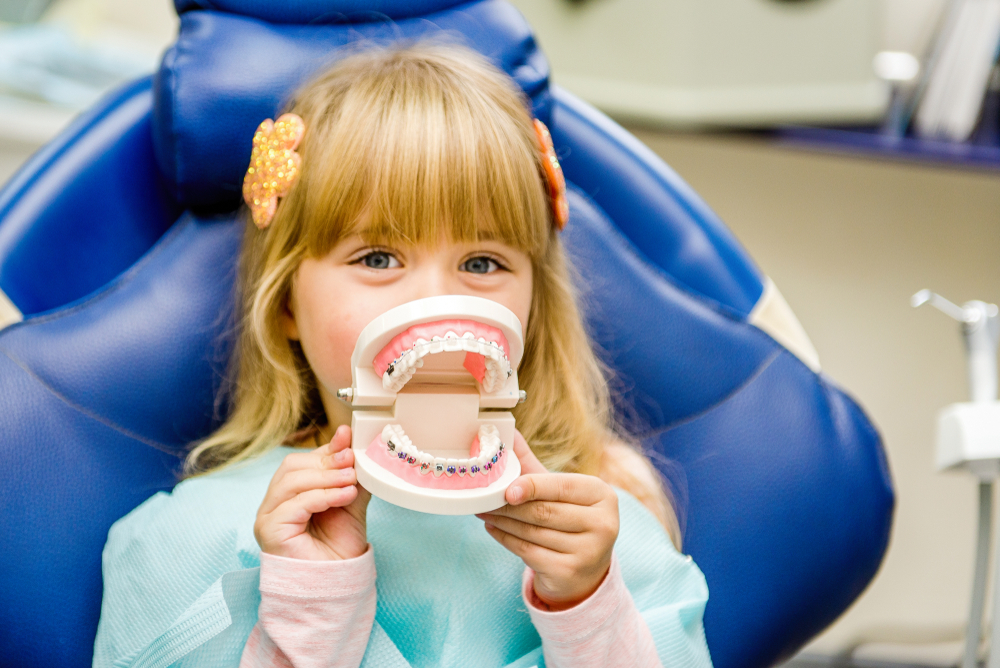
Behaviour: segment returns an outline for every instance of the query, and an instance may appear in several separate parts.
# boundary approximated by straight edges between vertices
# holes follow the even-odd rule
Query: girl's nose
[[[457,280],[451,275],[452,273],[441,267],[431,267],[420,275],[417,282],[417,294],[415,299],[454,294],[460,294],[460,287]]]

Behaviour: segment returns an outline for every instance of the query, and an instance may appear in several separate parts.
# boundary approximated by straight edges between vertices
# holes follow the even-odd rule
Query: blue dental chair
[[[0,332],[0,578],[0,666],[89,667],[102,598],[101,553],[110,525],[151,495],[174,486],[187,443],[207,435],[222,419],[214,400],[228,356],[234,263],[244,225],[235,214],[255,126],[276,113],[294,88],[357,39],[375,43],[443,35],[482,52],[515,79],[552,133],[570,188],[571,218],[563,238],[583,276],[588,326],[618,379],[638,434],[671,483],[685,530],[685,547],[706,574],[710,591],[704,626],[716,668],[757,668],[780,663],[835,619],[864,589],[877,570],[888,542],[893,508],[892,485],[878,434],[860,408],[841,390],[754,324],[767,282],[715,214],[661,161],[613,122],[549,81],[547,63],[519,12],[501,0],[296,0],[175,0],[181,19],[180,35],[155,75],[112,94],[29,161],[0,194],[0,288],[26,317]]]

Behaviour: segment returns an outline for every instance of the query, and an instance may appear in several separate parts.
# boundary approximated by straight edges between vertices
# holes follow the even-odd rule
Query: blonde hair
[[[314,377],[297,343],[286,339],[280,321],[296,270],[305,257],[322,257],[343,237],[357,233],[377,244],[437,242],[443,235],[460,242],[490,238],[527,253],[533,267],[533,294],[519,381],[530,400],[513,410],[518,428],[548,470],[597,474],[632,493],[652,509],[679,545],[676,517],[650,462],[635,449],[626,448],[615,435],[605,370],[594,354],[578,309],[568,263],[555,229],[541,175],[542,162],[526,101],[511,79],[469,49],[421,43],[408,47],[362,51],[343,59],[299,91],[286,109],[304,118],[306,133],[299,150],[303,162],[300,177],[264,232],[248,223],[241,257],[239,296],[242,308],[228,394],[231,409],[224,425],[190,451],[185,464],[185,475],[199,475],[259,455],[277,446],[291,433],[325,419]]]

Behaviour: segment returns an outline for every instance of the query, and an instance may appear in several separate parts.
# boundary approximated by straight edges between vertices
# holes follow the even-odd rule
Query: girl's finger
[[[305,492],[315,489],[328,489],[344,487],[356,484],[356,473],[354,468],[345,468],[341,469],[302,469],[288,473],[272,484],[260,506],[260,512],[268,513],[279,505]]]
[[[514,443],[513,442],[514,452],[518,459],[522,470],[522,474],[543,473],[548,473],[547,469],[540,462],[528,445],[526,441],[519,431],[515,430]]]
[[[308,452],[293,453],[285,457],[274,474],[270,486],[271,488],[282,478],[292,472],[307,469],[342,468],[353,466],[353,452],[350,448],[350,428],[342,425],[335,434],[331,442]]]
[[[314,514],[325,512],[331,508],[348,506],[357,497],[357,489],[355,485],[346,487],[326,489],[315,489],[302,493],[278,506],[269,514],[267,523],[274,527],[285,525],[291,525],[299,528],[305,526]]]
[[[336,430],[333,437],[329,443],[322,447],[317,449],[317,453],[321,454],[321,461],[322,465],[335,467],[335,461],[343,461],[344,455],[339,459],[336,458],[340,453],[351,452],[351,428],[345,425],[341,425]]]
[[[577,533],[589,530],[592,524],[588,507],[573,504],[545,501],[535,501],[521,504],[516,506],[506,505],[493,511],[477,515],[481,519],[485,520],[493,516],[502,516],[540,527],[545,527],[567,533]]]
[[[509,551],[522,559],[526,565],[535,570],[540,570],[539,566],[544,564],[547,556],[554,555],[552,551],[501,530],[494,525],[487,523],[485,527],[489,535]]]
[[[536,500],[553,501],[588,506],[598,503],[606,498],[610,487],[598,478],[589,475],[568,473],[555,473],[551,474],[531,474],[519,476],[506,490],[505,498],[510,505],[517,505]]]
[[[578,552],[581,541],[581,534],[566,533],[547,528],[525,523],[514,519],[502,516],[492,516],[485,521],[503,532],[527,542],[549,550],[563,554],[572,554]]]

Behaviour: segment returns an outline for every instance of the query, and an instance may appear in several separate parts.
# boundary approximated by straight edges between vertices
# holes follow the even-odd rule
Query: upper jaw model
[[[496,302],[477,297],[449,295],[412,301],[390,310],[369,323],[360,334],[352,358],[352,387],[339,390],[338,396],[352,404],[352,439],[358,482],[374,495],[399,506],[427,513],[458,515],[487,512],[505,505],[505,490],[520,474],[520,465],[512,450],[515,418],[507,410],[523,399],[515,372],[524,350],[520,322],[512,312]]]

